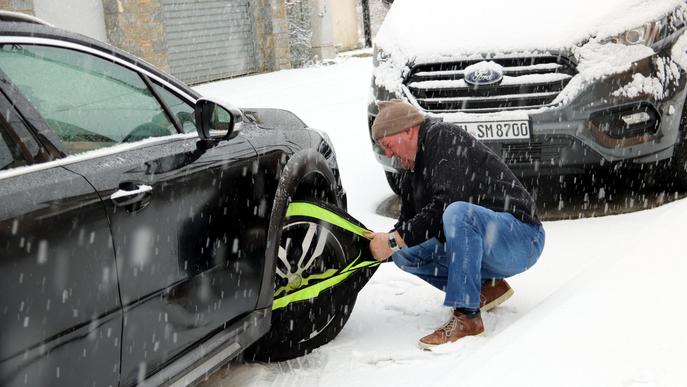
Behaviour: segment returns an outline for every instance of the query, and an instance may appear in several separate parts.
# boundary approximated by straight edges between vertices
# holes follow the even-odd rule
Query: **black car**
[[[340,182],[335,155],[326,135],[309,128],[291,112],[273,109],[237,109],[202,98],[198,93],[143,61],[103,43],[44,25],[36,20],[5,12],[0,15],[0,386],[86,386],[183,385],[191,383],[243,351],[270,330],[277,260],[288,266],[280,237],[289,200],[320,200],[343,211],[347,199]],[[288,345],[264,345],[251,353],[253,357],[279,359],[300,355],[327,341],[318,336],[332,320],[316,316],[334,308],[345,323],[350,307],[318,306],[316,302],[309,308],[285,310],[274,329],[289,332]],[[290,329],[282,324],[296,324],[304,329]],[[282,335],[271,340],[285,342]]]

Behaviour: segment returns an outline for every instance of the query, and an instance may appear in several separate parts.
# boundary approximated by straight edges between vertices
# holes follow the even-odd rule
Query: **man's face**
[[[412,128],[397,134],[378,139],[378,143],[382,146],[387,157],[397,157],[399,160],[403,168],[407,170],[412,170],[414,167],[417,150],[417,136],[414,134],[418,131]]]

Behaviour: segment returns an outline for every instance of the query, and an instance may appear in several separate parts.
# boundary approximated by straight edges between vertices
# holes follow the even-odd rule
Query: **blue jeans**
[[[446,242],[442,243],[434,237],[418,245],[402,249],[392,255],[392,259],[402,270],[417,276],[446,293],[444,305],[451,307],[478,309],[480,305],[480,293],[481,285],[485,280],[506,278],[525,271],[536,263],[544,247],[545,234],[542,226],[523,223],[509,213],[493,211],[483,207],[465,202],[454,202],[446,208],[443,214],[443,225]]]

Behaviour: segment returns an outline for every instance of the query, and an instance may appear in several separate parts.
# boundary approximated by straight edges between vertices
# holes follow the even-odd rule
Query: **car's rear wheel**
[[[353,289],[354,283],[343,283],[335,287],[321,291],[315,298],[293,302],[281,303],[273,308],[271,331],[247,351],[247,359],[267,361],[282,361],[303,355],[332,340],[340,331],[348,319],[355,303],[358,289]],[[338,270],[345,266],[347,249],[343,240],[334,232],[321,223],[314,222],[310,219],[296,217],[289,219],[283,227],[276,265],[275,288],[275,301],[290,295],[334,276]]]

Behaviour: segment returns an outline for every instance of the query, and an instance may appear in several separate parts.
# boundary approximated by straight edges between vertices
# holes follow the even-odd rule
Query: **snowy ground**
[[[687,200],[680,200],[652,210],[625,215],[545,223],[547,238],[545,250],[537,266],[510,281],[516,293],[505,305],[483,315],[487,331],[484,337],[469,338],[429,353],[416,348],[416,341],[448,319],[449,310],[441,306],[443,294],[397,268],[392,264],[383,264],[361,293],[350,320],[336,340],[303,358],[276,364],[232,364],[206,383],[210,386],[423,386],[687,386],[687,307],[681,286],[687,272],[687,244],[683,238],[687,229]],[[309,125],[327,131],[334,142],[351,213],[371,229],[388,230],[395,220],[374,214],[378,204],[391,195],[382,171],[373,158],[366,132],[366,110],[372,66],[370,58],[350,58],[332,66],[284,71],[197,86],[202,94],[247,107],[277,107],[292,110]]]

